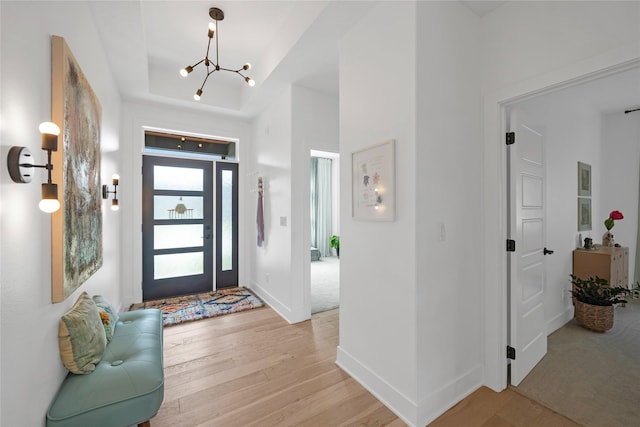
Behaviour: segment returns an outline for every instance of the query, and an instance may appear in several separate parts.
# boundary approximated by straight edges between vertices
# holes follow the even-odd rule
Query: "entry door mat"
[[[131,304],[129,311],[151,308],[161,309],[163,317],[163,326],[171,326],[176,324],[209,318],[260,307],[265,304],[247,288],[240,287],[213,291],[199,294],[183,296]]]

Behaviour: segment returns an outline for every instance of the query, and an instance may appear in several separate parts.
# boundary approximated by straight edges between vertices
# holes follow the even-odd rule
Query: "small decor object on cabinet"
[[[393,221],[395,214],[395,140],[390,140],[384,143],[363,149],[352,153],[352,214],[355,219],[381,221]]]
[[[603,237],[602,245],[608,247],[613,247],[615,243],[613,234],[609,231],[615,226],[615,220],[619,220],[624,219],[623,214],[619,211],[615,210],[609,213],[609,217],[603,222],[607,230],[604,234]]]

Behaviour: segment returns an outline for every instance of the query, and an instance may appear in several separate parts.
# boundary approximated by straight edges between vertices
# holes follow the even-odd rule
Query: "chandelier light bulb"
[[[194,99],[197,101],[199,101],[201,97],[202,93],[202,90],[200,89],[198,89],[196,93],[194,95]]]
[[[252,87],[255,86],[255,81],[249,77],[245,77],[245,81],[246,81],[248,85]]]
[[[214,31],[216,30],[216,26],[215,22],[210,22],[208,26],[208,28],[210,31]]]
[[[245,63],[243,66],[243,70],[250,70],[251,68],[251,64],[249,63]]]

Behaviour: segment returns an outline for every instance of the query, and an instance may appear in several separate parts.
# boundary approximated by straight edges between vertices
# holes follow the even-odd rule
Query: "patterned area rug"
[[[169,326],[191,321],[203,319],[260,307],[265,304],[249,290],[241,287],[221,290],[198,294],[150,301],[132,304],[129,311],[148,308],[156,308],[161,310],[163,315],[163,326]]]

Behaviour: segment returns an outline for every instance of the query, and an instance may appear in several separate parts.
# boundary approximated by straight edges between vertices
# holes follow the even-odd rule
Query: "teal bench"
[[[159,309],[147,309],[120,313],[113,337],[106,347],[103,357],[92,373],[85,375],[69,373],[61,385],[46,414],[46,427],[124,427],[133,425],[150,426],[149,420],[158,412],[164,397],[163,346],[163,335],[162,316]]]

